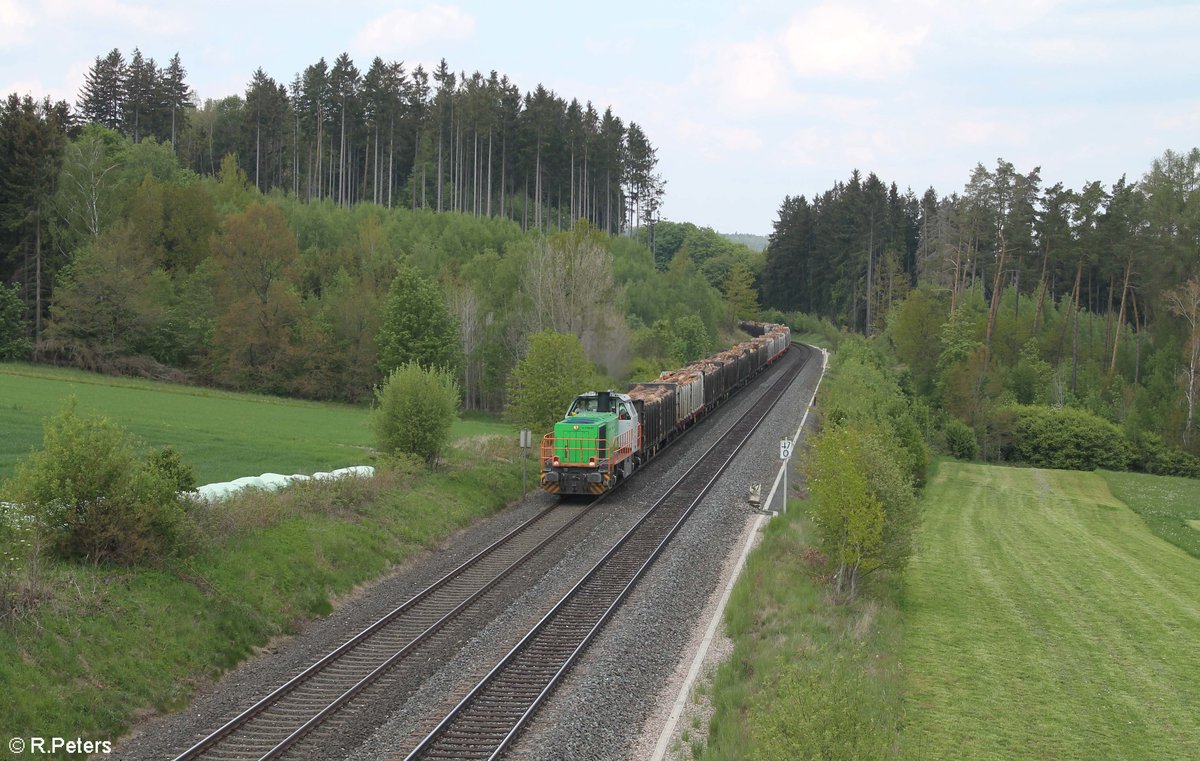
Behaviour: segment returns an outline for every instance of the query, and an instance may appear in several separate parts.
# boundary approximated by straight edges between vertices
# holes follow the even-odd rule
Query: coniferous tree
[[[35,337],[40,335],[51,278],[56,267],[49,262],[50,244],[50,228],[53,217],[53,201],[71,120],[66,102],[35,101],[29,96],[20,99],[13,93],[0,106],[0,285],[18,279],[23,285],[22,292],[32,319]]]
[[[342,53],[336,60],[330,73],[329,82],[331,94],[336,110],[338,136],[336,186],[334,194],[339,204],[349,205],[354,201],[353,184],[353,154],[356,146],[357,128],[360,118],[360,73],[347,53]]]
[[[246,90],[241,155],[245,156],[248,174],[260,191],[265,193],[270,187],[281,185],[285,168],[285,147],[286,129],[290,121],[289,115],[290,103],[285,87],[276,81],[259,68],[254,74]]]
[[[178,135],[186,128],[189,109],[192,105],[193,92],[186,82],[186,71],[183,66],[179,54],[175,52],[166,68],[160,75],[162,105],[165,111],[169,111],[170,142],[174,147]]]
[[[77,106],[84,121],[99,124],[113,130],[123,129],[126,114],[125,99],[127,91],[125,81],[127,74],[125,60],[119,49],[115,48],[103,58],[97,57],[86,78]]]
[[[153,58],[148,59],[143,56],[139,49],[135,48],[126,71],[123,102],[124,112],[122,123],[123,130],[136,144],[145,136],[153,134],[153,127],[160,111],[160,96],[158,82],[158,71]]]

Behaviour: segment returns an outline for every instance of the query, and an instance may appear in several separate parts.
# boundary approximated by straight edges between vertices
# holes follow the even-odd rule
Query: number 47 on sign
[[[791,458],[793,450],[794,442],[788,439],[782,439],[780,442],[780,459],[784,460],[788,460]]]

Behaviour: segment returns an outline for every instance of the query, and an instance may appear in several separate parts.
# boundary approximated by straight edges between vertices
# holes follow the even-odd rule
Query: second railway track
[[[175,757],[175,761],[202,759],[225,761],[265,760],[284,757],[311,733],[341,712],[359,694],[382,677],[397,670],[427,642],[438,636],[447,626],[522,565],[587,514],[602,499],[585,504],[562,503],[543,510],[332,651]]]
[[[218,761],[238,761],[280,758],[285,752],[446,626],[450,621],[582,517],[597,503],[582,505],[560,505],[543,510],[282,685],[176,757],[176,761],[211,759]]]
[[[501,756],[634,586],[797,376],[810,351],[799,346],[785,364],[784,372],[753,406],[693,465],[622,539],[405,758],[409,761],[420,759],[493,759]]]

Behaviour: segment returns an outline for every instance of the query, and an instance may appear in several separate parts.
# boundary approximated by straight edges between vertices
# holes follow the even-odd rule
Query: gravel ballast
[[[712,613],[703,615],[718,596],[731,556],[741,548],[745,529],[756,513],[746,504],[750,485],[762,484],[765,498],[779,465],[779,439],[792,437],[807,406],[821,372],[821,354],[815,352],[801,374],[694,513],[609,624],[593,642],[583,660],[530,725],[509,756],[534,761],[558,759],[648,759]],[[648,722],[656,727],[647,732]]]
[[[744,502],[751,483],[763,483],[766,493],[778,462],[778,439],[793,433],[820,372],[820,355],[815,353],[774,411],[591,648],[581,664],[523,735],[512,755],[524,758],[644,758],[637,741],[659,701],[676,697],[669,686],[680,661],[690,664],[689,645],[695,630],[708,624],[701,616],[752,513]],[[756,388],[738,395],[667,451],[593,513],[570,539],[548,549],[538,568],[511,580],[511,601],[484,612],[457,640],[430,651],[404,683],[383,682],[355,702],[363,705],[333,730],[319,733],[301,748],[303,757],[360,759],[392,758],[413,744],[574,584],[711,443],[711,438],[754,401]],[[179,714],[151,719],[114,747],[114,757],[133,759],[170,758],[366,626],[553,501],[549,495],[537,494],[447,539],[438,552],[427,553],[342,602],[330,617],[310,623],[296,636],[270,645],[258,656],[203,690],[192,706]]]

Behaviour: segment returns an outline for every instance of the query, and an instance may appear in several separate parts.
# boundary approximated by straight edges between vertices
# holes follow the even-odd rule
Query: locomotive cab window
[[[574,415],[587,412],[597,412],[598,408],[597,398],[586,398],[582,397],[576,399],[572,405],[569,414]]]

